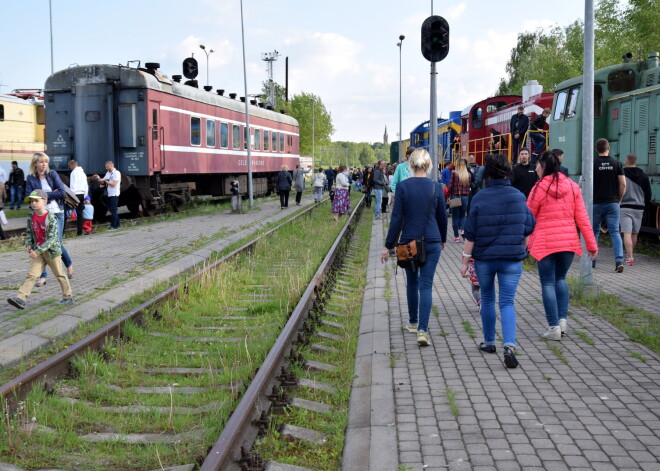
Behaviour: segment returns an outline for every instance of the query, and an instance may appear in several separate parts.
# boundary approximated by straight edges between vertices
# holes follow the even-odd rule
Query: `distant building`
[[[383,141],[386,147],[388,144],[388,138],[387,127],[385,126],[384,136],[383,137]]]

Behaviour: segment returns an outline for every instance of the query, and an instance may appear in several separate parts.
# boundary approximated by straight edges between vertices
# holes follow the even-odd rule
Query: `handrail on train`
[[[470,155],[475,155],[475,159],[483,165],[483,160],[486,154],[492,153],[493,149],[491,144],[493,140],[493,136],[490,136],[482,138],[474,139],[468,141],[467,152],[462,156],[466,158]],[[498,150],[498,152],[506,156],[509,161],[511,161],[512,155],[512,150],[508,143],[512,142],[510,133],[505,133],[498,136],[502,136],[505,147]]]

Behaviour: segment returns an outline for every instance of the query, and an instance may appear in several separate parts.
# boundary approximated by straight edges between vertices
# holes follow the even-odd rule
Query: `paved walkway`
[[[547,329],[536,271],[523,272],[516,300],[519,369],[508,370],[503,364],[500,344],[496,355],[478,352],[477,345],[483,339],[479,312],[470,294],[470,284],[458,275],[462,244],[447,243],[434,282],[434,300],[439,316],[431,315],[430,326],[433,346],[420,348],[414,335],[401,329],[408,322],[404,273],[394,274],[394,263],[388,263],[388,275],[378,259],[383,244],[387,221],[374,222],[365,294],[343,469],[353,471],[448,470],[660,470],[660,357],[641,345],[629,341],[623,333],[591,313],[571,307],[568,336],[560,342],[544,342],[538,336]],[[635,267],[626,267],[623,274],[615,274],[611,249],[603,248],[594,279],[606,291],[617,295],[624,303],[641,306],[658,315],[660,296],[660,261],[639,255]],[[457,415],[452,413],[451,402],[457,407]],[[573,269],[580,270],[577,258]]]
[[[111,309],[160,281],[167,280],[196,265],[204,263],[213,253],[250,234],[269,223],[277,221],[292,214],[298,208],[295,203],[286,210],[280,210],[279,199],[256,200],[257,209],[243,214],[231,214],[229,210],[207,215],[194,216],[131,227],[123,226],[121,230],[65,239],[64,244],[73,260],[75,272],[71,281],[76,304],[68,308],[49,305],[61,298],[61,289],[49,270],[47,285],[41,288],[36,288],[28,300],[28,309],[20,312],[5,302],[6,298],[13,295],[25,278],[29,259],[23,250],[0,253],[0,354],[0,368],[15,364],[26,354],[73,330],[82,322],[93,320],[104,310]],[[311,196],[304,195],[303,206],[313,203]],[[43,321],[45,315],[52,319]]]

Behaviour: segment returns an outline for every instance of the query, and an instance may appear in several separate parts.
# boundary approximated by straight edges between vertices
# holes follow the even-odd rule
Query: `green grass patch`
[[[575,334],[583,341],[588,344],[592,346],[594,346],[596,343],[588,334],[584,332],[579,330],[574,330]]]
[[[564,354],[563,350],[557,345],[551,341],[547,340],[546,339],[546,343],[548,347],[555,355],[560,361],[566,365],[570,365],[567,359]]]
[[[449,387],[446,391],[447,398],[450,409],[452,413],[455,417],[458,417],[460,412],[458,407],[456,403],[456,392],[453,388]]]
[[[647,362],[647,358],[637,352],[630,351],[630,356],[639,360],[645,363]]]
[[[571,304],[586,308],[594,314],[609,322],[622,331],[633,341],[641,344],[660,354],[660,325],[657,316],[638,307],[623,304],[616,295],[601,293],[593,295],[583,288],[575,278],[567,278],[571,295]]]
[[[527,272],[536,271],[537,269],[537,264],[535,259],[530,255],[528,255],[523,261],[522,266],[524,271],[529,271]]]
[[[469,320],[464,320],[466,321],[462,321],[462,324],[465,332],[468,333],[469,337],[473,339],[477,337],[476,336],[472,328],[471,324]]]

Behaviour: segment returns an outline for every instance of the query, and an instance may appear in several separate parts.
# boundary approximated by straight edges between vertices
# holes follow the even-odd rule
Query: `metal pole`
[[[431,73],[430,112],[429,135],[430,140],[429,151],[432,163],[432,170],[431,177],[434,182],[438,180],[438,159],[437,152],[438,148],[437,139],[437,106],[436,99],[437,101],[436,92],[436,63],[431,61]]]
[[[593,0],[585,0],[584,42],[583,83],[583,107],[582,136],[582,191],[587,213],[593,217],[593,181],[594,103],[594,11]],[[580,280],[583,285],[593,285],[592,263],[587,253],[583,236],[582,239],[582,250]]]
[[[52,0],[49,0],[49,5],[50,27],[50,38],[51,60],[51,76],[54,72],[54,63],[53,42],[53,36],[52,15]]]
[[[398,157],[397,161],[400,163],[402,160],[402,43],[405,37],[404,35],[399,35],[400,42],[396,45],[398,45],[400,54],[399,53],[400,63],[400,79],[399,102],[399,138],[398,153]]]
[[[314,168],[315,148],[315,98],[313,98],[312,101],[312,168]]]
[[[244,26],[243,11],[243,2],[240,0],[241,19],[242,46],[244,81],[244,93],[246,98],[245,103],[245,112],[247,136],[247,146],[248,174],[248,184],[249,206],[252,209],[254,204],[253,199],[252,163],[251,158],[251,146],[249,117],[247,85],[246,63],[245,54]]]

